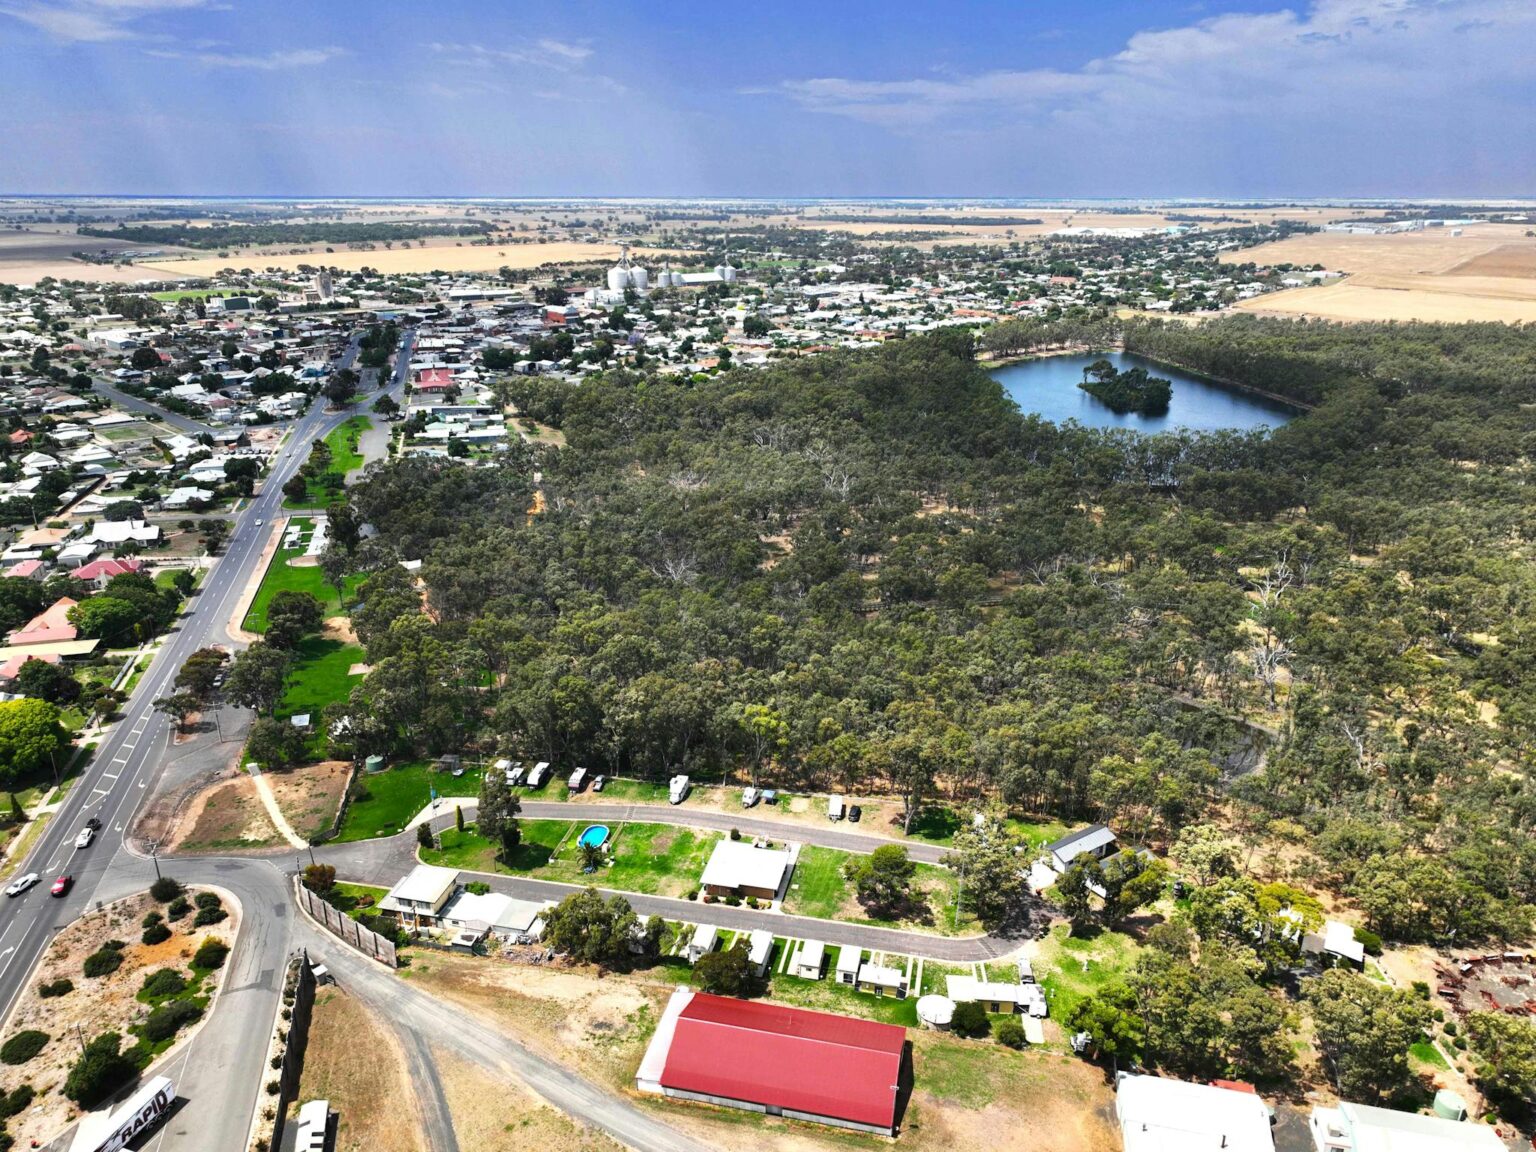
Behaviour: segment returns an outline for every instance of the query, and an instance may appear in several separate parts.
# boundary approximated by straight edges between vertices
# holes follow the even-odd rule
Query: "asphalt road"
[[[160,417],[164,423],[194,437],[204,433],[212,434],[217,430],[211,425],[204,423],[128,394],[102,378],[93,378],[93,388],[95,392],[110,399],[117,406],[131,412]]]
[[[992,960],[1016,950],[1021,940],[1004,936],[939,937],[934,934],[790,915],[769,910],[719,904],[704,905],[676,898],[619,892],[641,916],[658,915],[668,919],[709,924],[732,930],[767,929],[779,935],[919,956],[933,960],[956,963]],[[521,811],[524,818],[588,820],[613,823],[636,820],[727,830],[733,826],[747,834],[866,853],[892,840],[848,833],[837,828],[762,819],[740,820],[728,813],[668,806],[581,804],[524,801]],[[316,859],[334,866],[340,879],[388,888],[418,863],[415,829],[384,839],[330,844],[314,849]],[[494,890],[520,899],[557,901],[580,890],[582,886],[514,876],[473,872]],[[930,845],[910,845],[914,859],[938,861],[944,850]],[[452,802],[431,823],[437,832],[454,823]]]
[[[153,711],[152,701],[168,692],[184,660],[200,646],[230,642],[225,625],[260,562],[269,531],[255,525],[281,516],[282,485],[304,461],[310,441],[345,420],[350,413],[328,413],[319,402],[294,425],[259,493],[238,513],[236,530],[165,640],[111,729],[16,873],[38,872],[41,881],[24,895],[0,901],[0,1020],[7,1016],[53,935],[90,907],[145,887],[154,877],[153,865],[124,846],[125,831],[172,759],[171,728],[166,717]],[[281,968],[289,946],[283,918],[293,915],[285,890],[273,893],[274,864],[252,860],[178,861],[173,872],[186,881],[218,883],[256,901],[231,961],[247,1006],[239,992],[222,999],[203,1036],[193,1043],[213,1051],[187,1063],[181,1093],[188,1100],[176,1117],[187,1125],[184,1139],[171,1124],[147,1147],[199,1151],[244,1147],[245,1129],[263,1077],[264,1044],[247,1044],[249,1019],[265,1004],[266,1018],[257,1031],[269,1029],[277,988],[263,989],[261,973]],[[90,815],[104,824],[91,847],[75,849],[74,839]],[[54,877],[72,874],[74,886],[62,900],[48,895]],[[351,342],[337,363],[349,367],[358,350]]]

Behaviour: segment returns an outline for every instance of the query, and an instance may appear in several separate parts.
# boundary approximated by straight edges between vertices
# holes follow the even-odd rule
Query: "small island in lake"
[[[1103,402],[1117,414],[1135,412],[1145,415],[1162,415],[1167,413],[1172,395],[1171,381],[1163,378],[1151,376],[1145,368],[1137,367],[1122,371],[1117,370],[1108,360],[1100,359],[1084,367],[1084,378],[1079,387]]]

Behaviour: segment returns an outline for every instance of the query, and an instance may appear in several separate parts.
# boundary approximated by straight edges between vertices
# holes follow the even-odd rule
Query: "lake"
[[[1149,434],[1181,428],[1200,431],[1223,429],[1246,430],[1261,426],[1279,427],[1299,414],[1299,410],[1264,396],[1225,386],[1127,352],[1045,356],[993,369],[991,373],[1021,410],[1060,424],[1072,419],[1090,427],[1124,427]],[[1172,381],[1172,399],[1165,415],[1118,414],[1079,387],[1085,367],[1103,358],[1122,371],[1139,366],[1156,376]]]

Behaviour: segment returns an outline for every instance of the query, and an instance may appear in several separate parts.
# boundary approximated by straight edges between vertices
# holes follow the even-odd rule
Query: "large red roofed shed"
[[[662,1093],[748,1106],[757,1110],[888,1133],[894,1130],[902,1079],[906,1034],[902,1027],[770,1003],[737,1000],[679,989],[665,1014],[674,1018],[658,1028],[657,1041],[666,1045],[657,1083]]]

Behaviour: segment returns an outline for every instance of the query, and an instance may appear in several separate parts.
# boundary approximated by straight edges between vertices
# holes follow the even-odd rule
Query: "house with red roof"
[[[673,992],[636,1075],[640,1091],[891,1136],[897,1132],[900,1106],[909,1091],[911,1079],[905,1029],[898,1026],[764,1002],[718,997],[681,987]]]
[[[10,635],[9,644],[13,647],[37,644],[49,644],[77,639],[78,631],[68,619],[68,611],[78,603],[70,597],[62,597],[36,616],[25,625]]]
[[[417,391],[445,392],[454,386],[452,369],[444,366],[439,366],[417,370],[414,385]]]
[[[119,558],[105,557],[85,564],[71,571],[70,576],[76,579],[94,584],[99,589],[103,589],[114,576],[141,572],[144,567],[144,561],[134,558]]]

